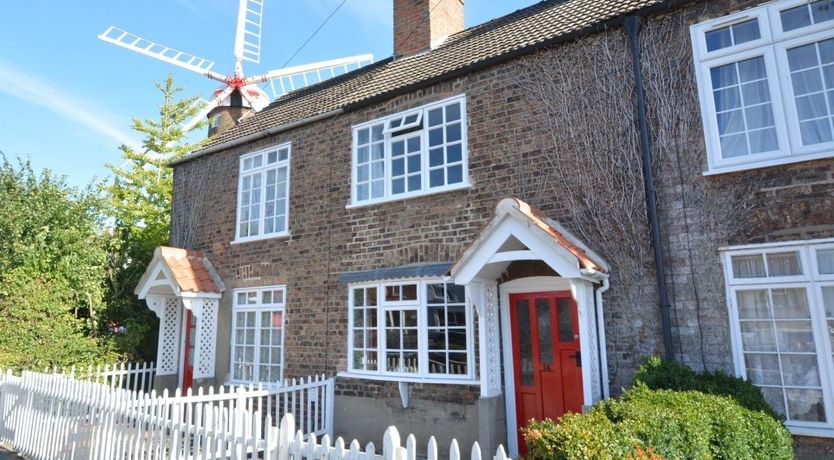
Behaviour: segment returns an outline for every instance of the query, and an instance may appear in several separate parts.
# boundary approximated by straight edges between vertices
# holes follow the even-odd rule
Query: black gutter
[[[670,307],[665,279],[665,271],[661,240],[656,198],[656,190],[654,185],[652,161],[650,151],[650,141],[641,63],[640,44],[638,34],[641,27],[641,16],[632,16],[625,18],[624,25],[630,41],[636,96],[642,160],[642,167],[646,192],[646,199],[656,270],[660,313],[665,359],[670,360],[675,360],[672,338],[670,315]]]

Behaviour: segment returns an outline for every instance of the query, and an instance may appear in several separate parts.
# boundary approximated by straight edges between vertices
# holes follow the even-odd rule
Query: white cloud
[[[27,102],[41,106],[62,117],[119,143],[135,147],[140,145],[130,134],[111,122],[114,117],[106,115],[100,110],[94,109],[91,102],[70,95],[69,91],[63,90],[50,83],[0,61],[0,91],[21,99]]]

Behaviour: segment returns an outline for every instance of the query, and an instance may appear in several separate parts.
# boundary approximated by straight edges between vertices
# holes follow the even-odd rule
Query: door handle
[[[580,351],[576,351],[576,353],[567,357],[574,359],[575,359],[577,368],[581,368],[582,366],[581,357],[581,353]]]

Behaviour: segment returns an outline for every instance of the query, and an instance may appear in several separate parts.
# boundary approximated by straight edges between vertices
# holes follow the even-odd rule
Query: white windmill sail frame
[[[215,62],[210,60],[163,45],[114,26],[110,27],[98,36],[100,40],[128,49],[202,75],[222,81],[225,77],[212,71]]]
[[[262,32],[264,5],[264,0],[241,0],[239,3],[238,20],[236,31],[234,54],[236,58],[257,64],[261,63],[260,62],[261,40]]]
[[[368,54],[352,56],[273,70],[261,76],[251,77],[252,81],[268,82],[274,99],[282,96],[287,93],[349,72],[373,63],[373,54]]]
[[[229,97],[237,90],[254,111],[259,111],[269,104],[269,96],[260,88],[261,84],[269,85],[274,100],[291,91],[341,75],[374,62],[372,54],[364,54],[273,70],[261,75],[246,77],[243,72],[242,61],[260,64],[261,38],[265,0],[239,0],[238,17],[234,50],[235,59],[234,73],[228,76],[212,71],[215,62],[152,41],[112,25],[97,36],[100,40],[176,66],[224,83],[226,86],[209,101],[198,101],[195,105],[200,105],[200,110],[194,118],[183,124],[183,132],[192,128],[214,108],[224,104],[225,99]]]

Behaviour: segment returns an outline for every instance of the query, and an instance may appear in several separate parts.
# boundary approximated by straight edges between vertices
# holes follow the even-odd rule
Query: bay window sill
[[[480,385],[480,380],[472,378],[468,376],[461,378],[442,376],[410,376],[392,375],[372,374],[357,372],[349,372],[341,372],[337,373],[337,377],[371,380],[376,381],[402,382],[407,383],[442,384],[467,385]]]

